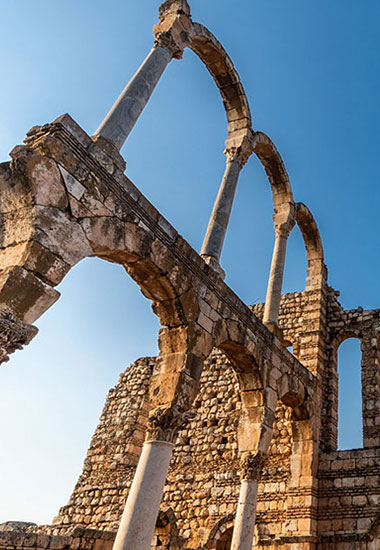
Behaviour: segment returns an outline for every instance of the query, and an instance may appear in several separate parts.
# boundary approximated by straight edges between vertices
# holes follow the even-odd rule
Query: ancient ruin
[[[1,360],[30,342],[37,332],[32,325],[60,296],[55,287],[75,264],[92,255],[122,265],[150,301],[161,324],[158,358],[140,359],[123,373],[117,386],[111,390],[72,496],[49,527],[12,523],[0,525],[0,549],[103,550],[192,550],[265,550],[380,550],[380,412],[379,383],[380,311],[344,310],[338,302],[339,293],[328,286],[321,237],[310,210],[303,204],[294,201],[289,178],[279,153],[267,135],[253,130],[248,100],[231,59],[208,29],[193,21],[186,0],[169,0],[160,7],[154,47],[93,138],[68,115],[28,132],[24,145],[13,148],[10,161],[0,165],[1,254],[0,303]],[[186,46],[192,49],[207,67],[221,93],[227,116],[226,169],[200,255],[186,242],[125,175],[125,163],[119,152],[170,60],[181,57]],[[251,154],[255,153],[264,167],[273,193],[275,244],[266,302],[250,308],[225,284],[220,258],[239,175]],[[363,449],[337,452],[337,349],[343,341],[353,336],[362,341]],[[296,223],[301,229],[307,253],[308,267],[305,291],[281,295],[287,240]]]

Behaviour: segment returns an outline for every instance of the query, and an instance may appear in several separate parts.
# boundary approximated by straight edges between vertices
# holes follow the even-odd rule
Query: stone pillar
[[[361,348],[362,353],[361,366],[362,396],[362,412],[363,434],[363,446],[366,448],[380,446],[380,391],[379,367],[380,357],[379,353],[380,339],[380,329],[375,323],[372,327],[362,331]]]
[[[172,451],[179,431],[194,414],[190,409],[199,389],[199,382],[204,360],[211,352],[214,343],[211,335],[201,329],[197,322],[184,327],[166,328],[161,329],[159,335],[159,345],[160,353],[156,360],[155,367],[149,386],[149,400],[150,408],[146,433],[146,441],[138,465],[114,545],[114,550],[150,550]],[[198,317],[199,313],[194,298],[191,311]]]
[[[275,229],[275,243],[273,252],[272,261],[268,284],[263,320],[263,323],[269,328],[275,330],[278,328],[278,319],[280,306],[284,269],[285,265],[287,242],[290,233],[295,224],[295,212],[294,205],[287,205],[285,211],[286,221],[278,223],[277,218],[279,215],[274,215]],[[283,217],[284,213],[280,216]]]
[[[214,205],[201,251],[201,256],[217,271],[224,275],[224,273],[219,264],[222,249],[227,230],[240,173],[250,155],[252,150],[249,142],[244,142],[244,146],[227,148],[226,152],[227,158],[226,168],[222,182]]]
[[[135,75],[123,91],[107,116],[96,132],[94,137],[100,136],[110,141],[120,150],[133,128],[136,122],[149,100],[159,80],[170,61],[174,58],[181,59],[185,47],[189,45],[191,40],[192,26],[190,8],[185,0],[172,0],[161,5],[159,12],[160,22],[154,26],[155,45]]]
[[[206,233],[201,252],[202,257],[212,257],[219,261],[225,237],[232,208],[237,185],[241,169],[241,167],[237,159],[229,159],[227,161],[225,173],[217,196]]]
[[[120,524],[114,544],[114,550],[149,550],[151,545],[164,487],[168,468],[174,446],[172,442],[162,441],[146,441],[144,445]]]
[[[101,136],[113,142],[119,150],[121,149],[150,98],[159,80],[167,66],[173,57],[173,53],[169,47],[159,46],[155,45],[137,72],[125,88],[108,114],[96,132],[94,137]]]
[[[250,453],[243,457],[241,467],[242,471],[241,476],[241,486],[232,539],[231,550],[251,550],[253,543],[257,504],[258,482],[261,471],[267,457],[266,453],[258,452],[255,454]]]

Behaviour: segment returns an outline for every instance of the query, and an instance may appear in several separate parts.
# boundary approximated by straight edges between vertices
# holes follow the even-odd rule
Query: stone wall
[[[372,535],[376,536],[380,515],[380,448],[369,448],[334,452],[321,455],[319,463],[319,533],[337,543],[337,548],[346,548],[349,542],[361,541],[368,542]]]
[[[236,435],[241,407],[238,382],[234,369],[225,355],[215,349],[204,367],[201,379],[200,392],[193,406],[192,417],[181,431],[177,440],[164,492],[163,505],[173,511],[180,535],[192,549],[200,544],[211,548],[215,541],[214,535],[218,530],[221,538],[234,514],[240,487],[238,447]],[[63,530],[73,525],[116,531],[133,475],[143,438],[148,409],[147,390],[154,363],[152,359],[141,359],[130,367],[121,377],[118,385],[110,392],[98,427],[92,440],[82,474],[67,506],[62,508],[54,523]],[[257,524],[257,537],[267,543],[298,528],[298,521],[311,514],[304,505],[294,506],[297,494],[292,490],[288,492],[288,481],[291,475],[292,426],[291,409],[280,403],[277,409],[273,440],[269,452],[269,459],[263,471],[259,490]],[[286,339],[293,344],[294,350],[302,348],[301,339],[303,323],[302,313],[310,307],[312,292],[284,295],[280,321]],[[262,315],[263,304],[253,307],[258,318]]]
[[[339,347],[343,341],[349,338],[356,338],[360,340],[362,355],[361,367],[362,379],[363,429],[363,443],[365,447],[373,447],[380,446],[380,394],[379,373],[380,363],[379,359],[380,339],[380,309],[365,310],[361,307],[353,310],[344,310],[337,300],[339,293],[331,290],[328,305],[328,329],[327,348],[328,358],[325,376],[324,417],[324,428],[329,440],[326,449],[335,451],[337,443],[338,413],[338,386],[337,355]]]
[[[324,550],[356,548],[374,550],[378,514],[380,510],[380,448],[318,453],[318,445],[300,441],[298,433],[307,421],[297,420],[291,409],[282,404],[277,408],[274,435],[259,487],[255,547],[264,550]],[[238,448],[236,435],[241,405],[238,382],[233,366],[222,352],[214,350],[204,367],[199,394],[194,403],[191,417],[177,439],[164,493],[162,506],[166,513],[158,522],[153,547],[171,550],[185,548],[228,549],[240,486]],[[116,531],[142,445],[149,406],[147,389],[154,365],[154,358],[140,359],[124,373],[115,389],[111,390],[84,464],[84,469],[68,505],[62,508],[54,523],[60,533],[75,526]],[[345,312],[337,300],[337,293],[330,288],[324,293],[315,290],[283,295],[279,325],[283,333],[284,345],[292,345],[294,355],[308,363],[323,384],[336,368],[336,362],[332,362],[328,346],[338,331],[345,334],[364,322],[376,332],[378,312]],[[320,393],[321,401],[314,404],[326,426],[331,401],[336,405],[337,394],[329,382]],[[259,319],[263,313],[263,303],[251,307]],[[323,449],[327,439],[321,434],[319,448]],[[310,536],[310,528],[316,525],[315,534]],[[322,304],[321,296],[326,296],[326,306]],[[309,458],[316,455],[314,466]]]
[[[21,548],[31,550],[111,550],[115,536],[115,534],[103,531],[87,529],[75,528],[67,530],[64,535],[57,535],[57,531],[48,526],[36,526],[32,524],[27,525],[17,522],[9,522],[0,526],[0,550],[18,550]]]
[[[154,358],[145,358],[136,362],[121,375],[118,385],[109,392],[99,423],[93,437],[83,466],[83,470],[68,504],[62,508],[54,523],[107,530],[116,530],[140,454],[145,435],[145,431],[149,406],[148,399],[148,384],[153,372]]]
[[[240,487],[238,450],[236,432],[241,406],[236,375],[228,360],[221,352],[215,351],[206,364],[201,380],[201,390],[193,408],[194,417],[181,432],[177,440],[162,503],[173,510],[180,535],[188,541],[192,539],[207,541],[209,533],[216,523],[234,512]],[[115,389],[110,391],[97,429],[91,442],[81,475],[68,504],[62,508],[54,523],[59,532],[74,526],[116,531],[137,463],[144,436],[144,424],[147,418],[148,383],[152,373],[153,363],[151,358],[139,360],[126,370]],[[278,530],[284,515],[283,504],[290,467],[289,458],[291,446],[290,409],[282,405],[277,408],[277,419],[274,430],[275,437],[270,449],[270,457],[264,471],[258,506],[259,528],[263,534]]]

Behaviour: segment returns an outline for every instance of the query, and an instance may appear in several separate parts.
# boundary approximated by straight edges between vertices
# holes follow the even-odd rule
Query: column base
[[[92,142],[102,149],[114,162],[121,171],[124,172],[126,168],[126,163],[124,159],[120,153],[116,145],[109,139],[101,135],[96,134],[91,138]]]
[[[276,324],[269,322],[264,322],[264,324],[268,330],[274,334],[280,341],[282,344],[284,341],[284,337],[282,329],[277,326]]]
[[[207,265],[208,264],[224,281],[225,277],[225,272],[220,265],[219,261],[213,256],[210,256],[205,254],[201,254],[201,256]]]

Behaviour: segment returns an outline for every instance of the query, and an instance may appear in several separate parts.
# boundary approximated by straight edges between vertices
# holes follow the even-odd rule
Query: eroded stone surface
[[[234,65],[216,38],[203,26],[192,21],[187,0],[169,0],[161,6],[153,52],[126,90],[122,121],[117,115],[108,137],[101,133],[92,139],[67,115],[29,132],[24,146],[14,147],[10,163],[0,164],[0,360],[29,342],[37,330],[28,324],[39,318],[60,296],[54,288],[76,263],[91,255],[122,265],[148,299],[162,326],[159,336],[159,357],[140,360],[123,374],[117,387],[110,393],[79,479],[68,505],[62,508],[53,526],[3,525],[0,530],[0,549],[110,550],[145,440],[154,448],[175,448],[151,547],[159,550],[210,549],[229,550],[237,510],[244,519],[233,540],[244,540],[238,550],[250,550],[258,481],[258,497],[255,548],[271,550],[379,550],[380,530],[379,508],[380,406],[379,381],[380,311],[342,310],[335,291],[328,286],[321,238],[315,220],[305,205],[294,202],[290,181],[279,152],[267,135],[253,130],[248,101]],[[124,175],[125,163],[117,150],[133,126],[171,57],[181,57],[184,47],[191,47],[206,65],[220,91],[227,114],[228,134],[226,145],[227,163],[237,162],[230,184],[233,192],[239,171],[254,151],[265,169],[272,191],[277,242],[269,287],[266,314],[262,303],[249,309],[224,282],[218,261],[234,193],[228,192],[214,215],[222,230],[203,260]],[[336,358],[339,344],[350,335],[361,339],[364,449],[336,452],[338,387]],[[280,297],[287,235],[297,221],[304,238],[308,262],[306,291]],[[156,486],[155,509],[144,517],[152,534],[159,498]],[[139,543],[146,550],[150,538],[144,534]],[[141,517],[132,529],[145,529]],[[149,494],[136,492],[140,504]],[[248,504],[238,506],[239,491]],[[147,486],[144,474],[140,486]],[[149,475],[155,474],[150,461]],[[161,483],[165,474],[162,460]]]

